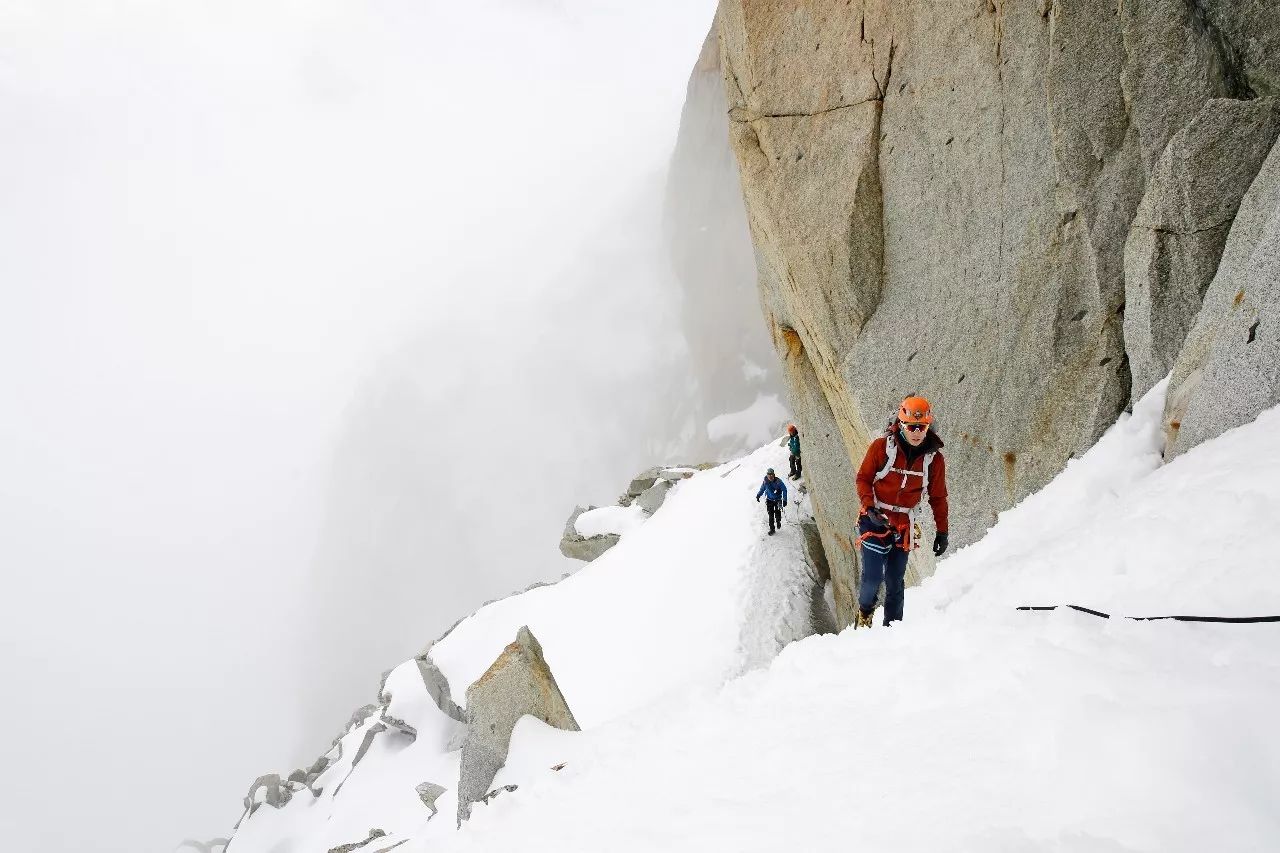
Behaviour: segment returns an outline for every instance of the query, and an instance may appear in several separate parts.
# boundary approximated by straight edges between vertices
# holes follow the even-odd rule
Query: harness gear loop
[[[891,535],[891,529],[887,529],[882,532],[868,531],[858,536],[855,542],[856,546],[861,546],[868,538],[884,538]]]

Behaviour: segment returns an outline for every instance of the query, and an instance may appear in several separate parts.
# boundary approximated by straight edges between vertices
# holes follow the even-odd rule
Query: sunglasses
[[[902,426],[905,430],[912,432],[925,431],[929,428],[929,424],[917,423],[903,423]]]

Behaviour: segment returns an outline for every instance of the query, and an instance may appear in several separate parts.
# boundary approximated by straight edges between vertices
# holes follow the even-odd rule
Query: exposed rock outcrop
[[[576,507],[567,520],[560,544],[560,551],[564,556],[589,562],[597,558],[615,545],[621,538],[616,534],[604,534],[588,537],[583,536],[577,531],[576,524],[579,516],[597,507]]]
[[[326,791],[317,784],[320,777],[343,758],[343,738],[363,726],[363,734],[343,778],[333,787],[332,796],[338,797],[349,779],[380,735],[399,738],[403,745],[413,744],[418,738],[417,728],[388,712],[395,698],[388,689],[389,671],[382,675],[378,691],[379,702],[362,706],[352,713],[343,729],[333,740],[329,751],[319,757],[308,767],[296,769],[283,779],[276,773],[263,775],[254,781],[243,801],[244,813],[236,825],[237,829],[264,804],[278,809],[287,805],[295,794],[306,790],[317,800]],[[444,714],[460,723],[465,715],[452,699],[448,680],[425,651],[414,660],[426,691],[433,702]],[[423,783],[418,792],[429,807],[434,807],[434,797],[429,805],[425,798],[437,787],[424,788],[432,783]],[[457,732],[451,743],[457,743]],[[433,797],[444,791],[442,787]]]
[[[578,731],[579,727],[544,657],[541,646],[527,627],[521,627],[514,642],[508,645],[486,672],[467,689],[466,715],[468,732],[462,748],[458,792],[458,824],[469,815],[471,805],[484,799],[497,772],[505,763],[512,731],[517,721],[526,714],[536,717],[549,725],[571,731]]]
[[[464,720],[464,714],[451,697],[451,691],[447,678],[431,659],[428,653],[422,653],[415,658],[420,673],[426,690],[439,709],[451,718],[460,722]]]
[[[757,256],[762,302],[805,441],[806,470],[828,559],[840,623],[849,623],[858,566],[849,536],[858,508],[852,472],[902,396],[919,392],[935,402],[949,452],[952,544],[963,545],[983,533],[998,513],[1048,481],[1070,458],[1090,446],[1130,400],[1130,375],[1123,334],[1125,241],[1150,177],[1169,141],[1213,98],[1253,98],[1272,78],[1273,55],[1262,48],[1280,35],[1280,17],[1258,4],[1161,0],[1140,3],[874,0],[850,4],[721,1],[719,19],[729,121]],[[922,550],[912,559],[911,577],[928,576],[933,558]]]
[[[421,801],[431,812],[432,819],[439,812],[436,803],[438,799],[447,789],[437,784],[430,782],[423,782],[416,786],[415,790],[418,794]]]
[[[246,816],[252,816],[260,806],[264,804],[277,809],[281,808],[292,799],[292,791],[288,783],[278,774],[273,773],[260,776],[252,783],[243,801]],[[263,795],[259,799],[259,791]]]
[[[651,514],[657,511],[662,505],[673,484],[670,480],[660,479],[648,488],[636,498],[636,504],[642,509]]]
[[[386,832],[378,828],[374,828],[369,831],[368,837],[362,841],[345,844],[335,847],[329,849],[328,853],[351,853],[365,847],[378,839],[386,837]]]
[[[628,506],[641,494],[655,484],[662,469],[655,467],[640,473],[631,481],[625,493],[619,500],[619,505]]]
[[[1173,370],[1165,413],[1167,459],[1239,425],[1252,420],[1263,410],[1280,402],[1280,143],[1274,147],[1238,208],[1219,266],[1200,313]]]
[[[1280,132],[1280,97],[1246,101],[1215,99],[1207,102],[1198,115],[1169,141],[1157,164],[1129,232],[1125,250],[1126,307],[1123,335],[1133,377],[1132,394],[1136,400],[1170,372],[1189,331],[1197,319],[1205,292],[1217,271],[1224,244],[1241,200]]]
[[[714,466],[712,463],[696,466],[653,467],[639,474],[629,483],[626,491],[619,499],[618,506],[627,507],[635,505],[651,515],[661,507],[672,486],[697,472]],[[590,562],[620,542],[621,532],[607,532],[585,537],[578,529],[579,517],[598,508],[597,507],[576,507],[567,520],[560,544],[560,549],[563,556]]]

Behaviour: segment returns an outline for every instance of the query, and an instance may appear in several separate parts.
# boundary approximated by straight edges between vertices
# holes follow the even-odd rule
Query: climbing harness
[[[855,541],[855,545],[859,547],[863,545],[867,540],[874,538],[882,539],[888,537],[893,537],[895,545],[900,536],[894,527],[890,526],[882,532],[868,531],[859,535]],[[886,551],[892,546],[885,546]]]
[[[921,529],[919,520],[923,503],[927,498],[929,487],[929,472],[933,459],[937,454],[937,450],[926,453],[923,458],[923,466],[921,472],[895,466],[898,453],[898,443],[891,423],[886,431],[886,462],[873,479],[873,503],[879,509],[891,511],[906,515],[912,528],[913,535],[911,540],[913,549],[918,548],[921,535]],[[874,484],[885,478],[891,471],[903,476],[902,484],[904,488],[909,476],[921,477],[922,483],[921,499],[912,507],[903,507],[883,501],[875,494]],[[859,537],[860,545],[864,537]]]

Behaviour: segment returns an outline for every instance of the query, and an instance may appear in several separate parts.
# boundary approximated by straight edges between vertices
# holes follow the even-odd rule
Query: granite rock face
[[[1224,245],[1241,200],[1280,133],[1280,97],[1244,101],[1217,99],[1207,102],[1198,115],[1172,138],[1158,161],[1129,232],[1125,250],[1126,308],[1123,334],[1133,377],[1132,396],[1138,399],[1169,373],[1199,312],[1204,295],[1217,270]]]
[[[464,718],[463,712],[452,699],[450,687],[447,678],[430,657],[428,653],[423,653],[414,658],[423,680],[424,687],[439,709],[454,720],[461,722]]]
[[[1166,146],[1214,98],[1248,99],[1267,92],[1276,59],[1265,47],[1280,35],[1280,19],[1271,3],[1157,0],[1120,4],[1098,0],[869,0],[848,4],[721,0],[718,17],[729,123],[756,253],[762,304],[805,442],[806,466],[842,626],[850,620],[858,563],[850,538],[858,509],[852,474],[904,395],[917,392],[933,400],[947,448],[954,546],[974,541],[1007,508],[1057,475],[1068,459],[1088,448],[1130,401],[1131,378],[1124,340],[1126,237]],[[933,571],[931,554],[913,554],[911,577],[921,579]]]
[[[526,714],[536,717],[549,725],[569,731],[578,731],[579,727],[544,657],[541,646],[527,627],[521,627],[513,644],[508,645],[486,672],[466,690],[468,732],[462,748],[458,792],[458,824],[469,816],[471,805],[484,799],[497,772],[505,763],[512,731],[517,721]]]
[[[1166,458],[1173,457],[1236,426],[1253,420],[1260,412],[1280,402],[1280,144],[1275,145],[1238,208],[1216,275],[1205,297],[1203,306],[1174,367],[1165,410]]]

